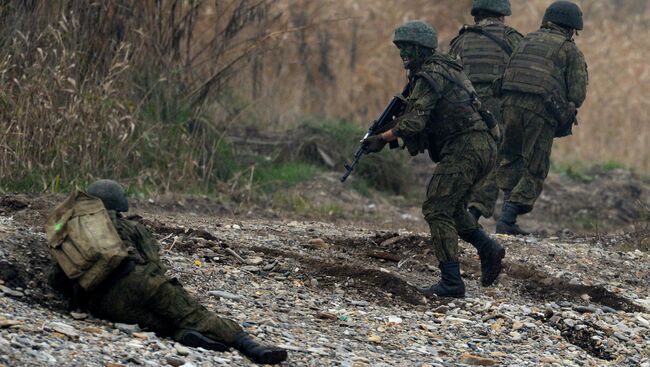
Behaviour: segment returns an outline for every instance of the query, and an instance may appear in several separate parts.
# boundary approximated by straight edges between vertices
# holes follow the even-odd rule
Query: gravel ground
[[[571,237],[498,237],[508,250],[506,270],[495,287],[481,288],[478,284],[478,259],[471,247],[463,243],[462,261],[468,297],[462,300],[424,299],[413,287],[432,284],[439,276],[426,234],[403,229],[388,233],[375,228],[296,220],[253,220],[182,213],[160,213],[153,210],[138,213],[161,241],[170,276],[178,277],[188,290],[211,310],[238,321],[257,339],[290,349],[287,366],[463,366],[467,365],[540,366],[650,366],[650,256],[642,251],[618,252],[619,244],[631,240],[624,236],[587,238]],[[43,281],[49,260],[42,227],[43,213],[36,204],[17,212],[0,214],[0,343],[0,366],[214,366],[247,366],[253,364],[237,353],[220,353],[184,347],[133,325],[116,324],[64,308],[65,302],[52,293]]]

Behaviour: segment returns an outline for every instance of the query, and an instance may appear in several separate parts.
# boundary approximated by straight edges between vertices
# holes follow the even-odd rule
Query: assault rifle
[[[356,166],[364,154],[366,154],[366,145],[362,142],[370,136],[385,132],[394,127],[394,121],[398,116],[402,114],[406,105],[406,99],[409,95],[411,90],[410,83],[405,86],[405,87],[401,95],[395,96],[386,107],[378,119],[373,122],[368,131],[363,138],[351,164],[346,164],[345,167],[346,171],[341,178],[341,182],[345,182]],[[390,148],[394,149],[399,147],[397,140],[394,140],[389,143]]]

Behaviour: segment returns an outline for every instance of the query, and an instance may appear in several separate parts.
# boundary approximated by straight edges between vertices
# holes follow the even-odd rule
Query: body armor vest
[[[474,131],[488,131],[487,127],[473,102],[471,95],[464,89],[452,82],[448,78],[456,79],[473,91],[474,89],[466,75],[460,70],[434,62],[431,66],[426,66],[422,72],[434,77],[438,74],[446,82],[438,86],[432,78],[420,77],[416,79],[428,84],[442,96],[435,108],[431,113],[423,136],[404,140],[407,146],[418,141],[427,140],[427,146],[431,160],[438,162],[440,151],[450,139]],[[408,148],[412,150],[417,151],[417,148]]]
[[[502,75],[509,60],[510,56],[503,47],[493,40],[477,32],[471,31],[466,28],[460,32],[464,35],[463,46],[459,55],[462,60],[465,73],[474,85],[490,83],[498,77]],[[505,24],[492,24],[485,26],[470,26],[474,28],[480,28],[484,32],[488,32],[497,38],[501,39],[507,44],[504,38],[506,29]]]
[[[563,68],[558,56],[560,48],[568,41],[567,37],[561,34],[547,31],[538,31],[528,35],[522,42],[512,56],[503,77],[502,90],[544,95],[557,91],[563,96],[567,96],[567,88],[566,81],[562,72]]]

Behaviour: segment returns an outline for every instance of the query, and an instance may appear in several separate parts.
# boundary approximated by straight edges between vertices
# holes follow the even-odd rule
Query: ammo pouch
[[[577,126],[577,110],[575,104],[572,102],[567,102],[556,90],[554,92],[546,96],[544,100],[544,106],[546,110],[557,122],[557,126],[555,132],[555,137],[564,137],[572,134],[572,128],[575,123]]]
[[[61,268],[69,279],[76,280],[80,286],[87,291],[91,291],[114,271],[128,255],[127,249],[116,230],[101,200],[91,196],[81,191],[75,191],[64,202],[55,208],[48,218],[46,226],[46,233],[51,255]]]

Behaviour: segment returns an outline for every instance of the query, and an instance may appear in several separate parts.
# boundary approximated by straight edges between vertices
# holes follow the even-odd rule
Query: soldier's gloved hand
[[[387,141],[383,139],[383,138],[380,134],[378,135],[373,135],[369,137],[362,141],[362,142],[366,148],[366,152],[369,153],[375,153],[379,152],[384,148],[387,143]]]

